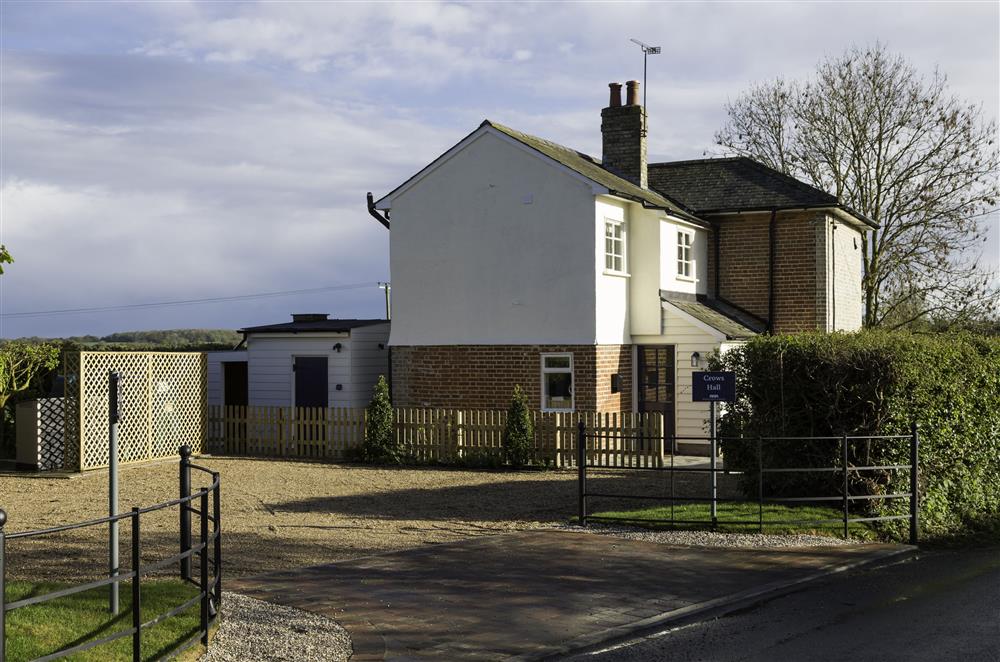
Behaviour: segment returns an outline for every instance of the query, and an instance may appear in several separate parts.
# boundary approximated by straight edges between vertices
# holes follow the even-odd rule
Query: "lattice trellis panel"
[[[79,387],[80,379],[80,352],[71,353],[67,352],[64,356],[64,443],[63,470],[76,471],[80,469],[80,391]]]
[[[126,463],[175,456],[180,445],[189,444],[196,454],[202,451],[205,420],[205,359],[202,353],[148,352],[80,352],[79,357],[79,383],[72,391],[78,400],[76,407],[67,404],[67,431],[72,409],[78,417],[76,443],[81,471],[108,466],[108,373],[114,368],[121,376],[121,417],[119,425],[119,462]]]
[[[44,471],[63,468],[64,462],[64,398],[46,398],[38,400],[38,453],[37,464],[39,470]]]

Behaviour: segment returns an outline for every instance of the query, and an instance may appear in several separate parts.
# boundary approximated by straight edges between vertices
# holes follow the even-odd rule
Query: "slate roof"
[[[765,331],[767,324],[753,316],[723,302],[702,296],[695,297],[679,295],[661,290],[661,299],[724,334],[727,339],[734,340],[748,339]]]
[[[604,168],[599,160],[589,155],[541,138],[519,131],[487,119],[483,121],[480,127],[488,126],[529,147],[620,196],[637,201],[654,208],[662,209],[700,225],[708,225],[668,196],[650,189],[644,189],[624,178]]]
[[[354,328],[389,323],[384,319],[326,319],[311,321],[294,321],[285,323],[248,327],[238,330],[245,334],[254,333],[305,333],[312,332],[339,333],[348,332]]]
[[[865,224],[874,227],[878,226],[862,215],[840,204],[837,197],[746,157],[733,157],[648,164],[648,185],[677,201],[696,214],[706,214],[739,211],[839,207]]]

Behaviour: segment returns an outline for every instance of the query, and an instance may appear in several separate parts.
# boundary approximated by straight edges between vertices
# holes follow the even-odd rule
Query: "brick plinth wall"
[[[541,353],[573,353],[575,405],[577,411],[631,411],[632,361],[631,345],[467,345],[463,346],[392,346],[392,389],[393,405],[401,407],[479,408],[507,409],[515,385],[520,385],[526,394],[531,408],[539,408],[541,401]],[[611,393],[611,374],[621,373],[621,393]]]

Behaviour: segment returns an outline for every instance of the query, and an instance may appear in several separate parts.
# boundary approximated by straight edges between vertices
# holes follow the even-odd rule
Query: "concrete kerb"
[[[636,621],[627,625],[610,628],[574,639],[556,648],[543,652],[523,654],[506,659],[521,662],[548,659],[560,659],[593,651],[661,630],[666,626],[676,626],[712,617],[719,617],[738,611],[758,602],[775,598],[796,591],[808,584],[830,576],[867,566],[881,566],[891,561],[898,562],[916,554],[918,547],[909,545],[900,545],[894,548],[884,550],[877,555],[844,563],[832,563],[807,576],[793,580],[781,580],[726,596],[690,605]]]

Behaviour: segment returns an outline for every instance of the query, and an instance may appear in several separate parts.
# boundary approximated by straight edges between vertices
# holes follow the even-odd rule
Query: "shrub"
[[[395,440],[393,412],[388,386],[384,376],[380,376],[374,388],[372,398],[366,410],[365,440],[361,450],[361,460],[366,462],[383,463],[399,463],[402,458],[402,453]]]
[[[730,407],[720,427],[723,435],[800,437],[813,436],[909,434],[911,423],[918,424],[921,439],[920,458],[921,525],[924,535],[937,536],[964,532],[1000,520],[1000,339],[966,334],[912,334],[900,332],[865,331],[853,334],[810,334],[758,337],[714,360],[715,367],[736,371],[738,401]],[[840,466],[842,449],[837,441],[791,441],[765,442],[762,457],[766,467]],[[768,474],[766,481],[770,495],[836,495],[843,488],[840,474]],[[908,493],[910,476],[904,471],[851,473],[851,494]],[[908,447],[905,442],[850,443],[850,464],[908,464]],[[755,442],[723,441],[727,467],[744,472],[746,496],[757,498],[757,451]],[[909,506],[903,499],[887,501],[872,500],[867,508],[878,513],[903,512]]]
[[[522,467],[532,460],[534,441],[534,433],[533,426],[525,395],[520,386],[516,385],[512,396],[502,437],[503,454],[505,462],[515,467]]]

